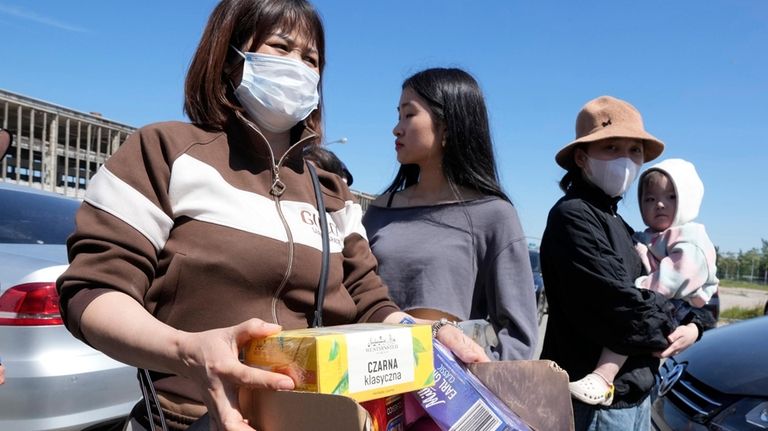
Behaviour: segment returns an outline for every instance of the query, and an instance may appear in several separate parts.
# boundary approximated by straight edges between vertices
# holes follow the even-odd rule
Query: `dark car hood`
[[[706,332],[701,340],[675,358],[679,362],[688,362],[687,371],[698,380],[718,390],[729,394],[768,397],[768,315],[728,325]]]

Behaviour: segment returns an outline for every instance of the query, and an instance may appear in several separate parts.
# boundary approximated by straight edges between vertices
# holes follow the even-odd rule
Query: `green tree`
[[[717,261],[717,276],[722,280],[747,280],[764,284],[768,283],[768,240],[761,239],[761,248],[753,248],[745,252],[740,249],[737,253],[731,252],[724,252],[718,247],[715,248]]]
[[[728,253],[718,256],[717,262],[718,274],[718,278],[723,279],[728,279],[735,280],[738,266],[738,262],[733,253]]]
[[[756,247],[742,254],[740,261],[741,277],[750,281],[754,281],[758,279],[760,274],[760,265],[762,256],[760,252]]]

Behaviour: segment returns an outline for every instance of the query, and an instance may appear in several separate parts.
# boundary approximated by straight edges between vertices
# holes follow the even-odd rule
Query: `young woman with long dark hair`
[[[527,243],[515,209],[499,184],[484,96],[476,80],[464,70],[436,68],[422,71],[405,80],[398,108],[398,122],[394,129],[396,154],[401,166],[394,180],[386,190],[368,209],[363,220],[373,252],[379,263],[379,274],[388,286],[393,299],[400,307],[413,315],[427,319],[446,319],[454,321],[486,320],[493,333],[486,352],[498,359],[530,359],[536,346],[537,334],[536,306]]]

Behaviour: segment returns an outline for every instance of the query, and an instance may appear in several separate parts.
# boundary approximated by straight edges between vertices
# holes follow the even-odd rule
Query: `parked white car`
[[[0,182],[0,296],[0,356],[6,369],[6,381],[0,388],[0,431],[67,430],[104,430],[119,429],[126,416],[141,397],[135,369],[110,358],[73,337],[63,326],[59,310],[55,280],[67,268],[66,239],[74,228],[74,216],[80,201],[26,187]]]

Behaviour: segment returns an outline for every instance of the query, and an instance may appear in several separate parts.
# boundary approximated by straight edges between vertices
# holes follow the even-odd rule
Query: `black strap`
[[[390,193],[387,202],[387,206],[385,207],[389,208],[391,207],[395,193],[394,191]]]
[[[148,416],[148,420],[151,431],[156,431],[155,423],[153,415],[153,406],[157,410],[161,425],[162,431],[168,431],[163,411],[160,406],[154,386],[150,377],[150,372],[146,369],[140,368],[138,371],[138,378],[140,382],[141,389]]]
[[[311,163],[306,163],[311,177],[319,216],[319,222],[321,230],[322,242],[322,253],[321,270],[315,297],[315,312],[312,327],[323,327],[322,312],[325,292],[327,287],[330,256],[329,234],[328,229],[326,213],[319,181],[315,168]]]

